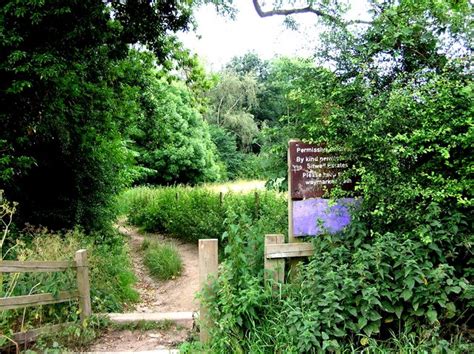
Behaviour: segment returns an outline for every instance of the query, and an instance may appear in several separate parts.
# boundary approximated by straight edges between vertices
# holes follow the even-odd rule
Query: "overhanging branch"
[[[280,15],[283,16],[306,13],[312,13],[320,17],[322,17],[336,24],[342,25],[359,24],[371,24],[370,21],[357,20],[346,22],[344,22],[334,16],[327,13],[321,10],[314,8],[310,6],[300,8],[284,9],[276,9],[265,11],[262,9],[260,4],[258,0],[253,0],[254,7],[258,15],[263,18],[265,17],[276,16]]]

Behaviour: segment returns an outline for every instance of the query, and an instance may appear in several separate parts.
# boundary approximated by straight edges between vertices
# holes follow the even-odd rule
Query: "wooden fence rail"
[[[12,261],[0,261],[0,273],[13,273],[36,272],[58,272],[68,270],[66,269],[76,268],[76,263],[72,261]]]
[[[283,284],[285,275],[285,259],[290,259],[290,261],[301,257],[308,257],[314,255],[314,247],[312,243],[284,243],[284,235],[265,235],[264,253],[264,257],[265,279],[274,279],[274,286],[276,286],[278,282]]]
[[[79,291],[62,291],[55,295],[49,293],[39,294],[20,296],[5,298],[0,299],[0,311],[20,308],[33,306],[53,304],[75,300],[77,300],[79,296]]]
[[[38,272],[62,272],[71,269],[75,270],[77,274],[77,289],[72,290],[62,291],[57,294],[48,293],[9,297],[0,298],[0,311],[35,306],[60,303],[64,302],[77,300],[79,304],[81,320],[84,320],[92,314],[91,305],[87,255],[87,250],[83,249],[76,252],[74,261],[0,261],[0,273],[15,273]],[[14,338],[23,342],[36,337],[37,333],[44,332],[42,328],[14,334]]]

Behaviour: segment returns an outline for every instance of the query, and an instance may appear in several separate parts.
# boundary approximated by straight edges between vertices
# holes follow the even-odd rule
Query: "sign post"
[[[290,140],[288,151],[288,190],[289,242],[297,242],[299,236],[316,236],[323,233],[335,233],[342,230],[350,221],[349,207],[354,203],[354,198],[346,198],[338,199],[334,205],[329,199],[325,198],[330,190],[340,182],[343,190],[353,191],[354,185],[352,179],[341,180],[344,173],[348,168],[347,153],[341,150],[331,149],[324,144],[310,144],[295,140]]]

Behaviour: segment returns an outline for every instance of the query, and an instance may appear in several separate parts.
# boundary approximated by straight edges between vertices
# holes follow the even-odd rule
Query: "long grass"
[[[183,265],[181,257],[176,247],[170,244],[162,244],[155,242],[145,242],[142,247],[144,250],[144,263],[149,270],[151,275],[161,280],[166,280],[171,279],[180,275],[182,271]]]
[[[76,230],[70,231],[64,234],[54,233],[45,229],[32,230],[29,232],[35,236],[17,234],[17,243],[13,251],[8,254],[9,259],[21,260],[42,261],[72,260],[76,251],[82,248],[87,248],[88,254],[92,307],[93,313],[118,312],[123,311],[127,304],[138,301],[138,293],[132,288],[136,278],[131,269],[131,264],[126,243],[120,235],[115,235],[106,243],[98,244],[94,242],[94,238]],[[78,310],[76,302],[61,304],[31,307],[26,309],[8,310],[0,313],[0,332],[7,333],[39,327],[49,323],[62,323],[78,320]],[[70,270],[65,272],[45,273],[38,273],[6,274],[1,278],[1,293],[10,296],[16,296],[43,293],[51,293],[55,294],[60,291],[74,289],[76,285],[76,275],[74,271]],[[14,285],[11,291],[7,290],[12,281]]]
[[[220,239],[226,230],[226,221],[230,212],[237,210],[241,213],[251,216],[254,221],[266,219],[269,226],[269,233],[286,233],[287,223],[287,204],[285,195],[272,191],[248,189],[243,188],[244,192],[232,192],[222,193],[218,186],[193,188],[192,187],[141,187],[130,189],[120,196],[118,204],[121,212],[127,215],[129,222],[147,231],[164,233],[190,241],[194,241],[204,238],[215,238]]]

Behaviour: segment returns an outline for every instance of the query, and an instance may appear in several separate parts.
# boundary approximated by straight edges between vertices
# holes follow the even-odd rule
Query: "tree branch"
[[[355,20],[347,22],[344,22],[334,16],[322,11],[309,6],[301,8],[287,9],[276,9],[265,11],[263,11],[260,4],[258,0],[253,0],[254,7],[258,15],[263,18],[278,15],[286,16],[296,14],[308,13],[312,13],[320,17],[322,17],[336,24],[342,25],[359,24],[370,24],[373,22],[361,20]]]

